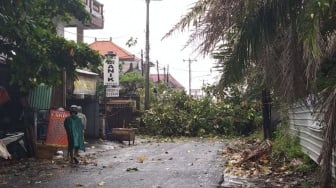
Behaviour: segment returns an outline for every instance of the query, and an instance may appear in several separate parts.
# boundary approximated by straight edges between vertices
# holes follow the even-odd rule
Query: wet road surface
[[[87,152],[81,154],[80,165],[71,165],[62,159],[58,160],[30,163],[25,163],[25,167],[13,167],[11,172],[6,175],[0,175],[0,187],[21,187],[54,188],[65,187],[69,188],[74,187],[95,187],[128,188],[186,188],[207,187],[205,188],[217,187],[223,176],[223,157],[218,155],[218,151],[223,149],[225,143],[217,139],[183,139],[165,140],[143,139],[137,138],[135,145],[128,146],[128,142],[122,144],[113,142],[105,141],[88,145]],[[13,168],[18,168],[14,172]]]

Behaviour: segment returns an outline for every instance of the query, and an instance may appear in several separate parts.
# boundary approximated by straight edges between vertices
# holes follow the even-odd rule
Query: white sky
[[[149,31],[150,47],[150,62],[154,62],[159,61],[160,73],[163,73],[163,67],[169,66],[169,73],[183,85],[188,92],[189,86],[189,67],[187,62],[182,60],[193,59],[198,60],[191,63],[191,89],[198,89],[202,87],[202,83],[213,83],[216,72],[212,71],[212,76],[209,70],[214,66],[213,61],[209,57],[204,58],[196,52],[192,54],[194,47],[183,48],[188,38],[188,32],[177,32],[170,37],[163,40],[160,39],[181,19],[183,15],[187,13],[196,0],[151,0],[150,5],[150,16],[149,21],[150,27]],[[145,56],[145,39],[146,17],[146,0],[97,0],[104,5],[104,29],[88,30],[84,30],[84,42],[89,44],[95,41],[95,37],[99,40],[108,40],[112,36],[112,41],[126,50],[140,58],[142,48]],[[69,39],[75,40],[75,34],[76,30],[70,29],[66,29],[65,33],[65,37]],[[130,37],[137,38],[138,42],[136,46],[131,47],[127,47],[126,43]],[[149,72],[156,74],[158,69],[152,68]]]

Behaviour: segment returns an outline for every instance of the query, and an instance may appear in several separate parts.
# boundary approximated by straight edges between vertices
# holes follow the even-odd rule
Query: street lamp
[[[146,0],[146,44],[145,65],[146,72],[145,77],[145,110],[148,110],[149,108],[149,74],[150,70],[149,59],[149,48],[150,50],[149,43],[149,5],[151,0]],[[162,1],[160,0],[154,0],[157,1]]]

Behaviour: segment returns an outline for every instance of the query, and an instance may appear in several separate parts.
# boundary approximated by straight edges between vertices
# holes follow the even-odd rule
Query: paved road
[[[160,140],[158,141],[154,140],[138,139],[135,145],[121,144],[110,142],[105,142],[99,145],[95,144],[89,147],[88,151],[84,155],[82,152],[81,164],[74,166],[69,165],[63,162],[54,164],[47,169],[43,169],[32,171],[32,168],[27,169],[27,173],[21,172],[13,177],[9,181],[1,180],[6,183],[2,185],[10,188],[14,183],[16,187],[56,188],[61,187],[71,188],[72,187],[100,187],[123,188],[191,188],[202,187],[209,188],[218,186],[222,176],[223,168],[223,159],[217,152],[223,148],[225,143],[217,140],[195,139]],[[35,176],[28,172],[35,172]],[[0,187],[2,187],[1,182],[0,177]]]

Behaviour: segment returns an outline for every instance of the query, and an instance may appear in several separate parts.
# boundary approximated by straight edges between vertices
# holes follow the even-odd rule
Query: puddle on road
[[[89,150],[101,151],[114,150],[115,148],[115,146],[102,144],[101,145],[97,145],[87,146],[86,149]]]

